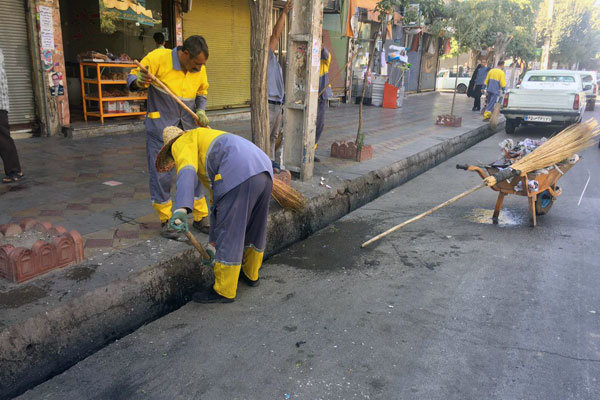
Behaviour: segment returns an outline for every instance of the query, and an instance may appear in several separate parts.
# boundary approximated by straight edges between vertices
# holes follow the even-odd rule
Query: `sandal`
[[[11,174],[10,173],[10,178],[11,178],[13,182],[18,182],[24,178],[24,174],[21,172],[16,172]]]
[[[24,174],[21,172],[14,172],[7,175],[2,179],[2,183],[7,184],[21,181],[24,177]]]

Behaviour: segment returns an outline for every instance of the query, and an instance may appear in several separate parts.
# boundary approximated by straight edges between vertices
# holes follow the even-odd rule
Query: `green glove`
[[[188,224],[187,210],[178,209],[172,215],[168,222],[170,227],[178,232],[183,233],[189,231]]]
[[[144,88],[148,87],[151,80],[148,74],[140,69],[138,69],[138,71],[136,75],[137,78],[136,83],[139,88]]]
[[[206,251],[210,257],[210,260],[202,259],[202,265],[211,267],[215,265],[215,256],[214,252],[210,249],[206,249]]]
[[[206,127],[208,126],[210,121],[209,120],[204,110],[200,109],[196,111],[196,115],[198,118],[198,122],[200,127]]]

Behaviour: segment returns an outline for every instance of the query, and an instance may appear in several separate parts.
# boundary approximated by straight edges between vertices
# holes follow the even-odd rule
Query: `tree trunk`
[[[267,77],[268,55],[268,48],[271,24],[272,0],[249,0],[251,16],[251,121],[252,139],[253,143],[263,150],[266,154],[270,154],[270,150],[268,102]]]
[[[499,61],[503,60],[508,46],[512,40],[513,36],[508,36],[508,37],[503,34],[498,34],[496,41],[494,45],[494,60],[492,68],[496,66]]]
[[[360,152],[364,144],[364,134],[362,131],[362,117],[364,98],[366,91],[369,73],[371,71],[377,39],[380,33],[380,29],[376,29],[373,33],[368,62],[367,67],[363,81],[363,85],[360,104],[359,105],[359,121],[356,139],[355,143],[357,147],[357,157]]]
[[[452,116],[454,115],[455,101],[457,90],[458,81],[459,69],[459,52],[457,52],[456,59],[456,67],[455,86],[452,100],[451,111],[450,115]]]

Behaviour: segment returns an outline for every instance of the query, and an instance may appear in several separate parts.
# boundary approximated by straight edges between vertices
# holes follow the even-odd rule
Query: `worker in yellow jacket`
[[[317,149],[318,143],[324,128],[325,122],[325,114],[328,104],[328,99],[332,97],[332,91],[329,79],[329,69],[332,57],[330,52],[323,46],[321,50],[321,55],[319,73],[319,93],[316,126],[315,149]],[[314,161],[316,162],[320,162],[319,158],[315,156]]]
[[[506,79],[505,74],[503,70],[504,66],[504,61],[499,61],[496,68],[491,69],[488,73],[486,78],[484,82],[484,86],[486,87],[488,97],[487,101],[487,105],[484,114],[484,120],[487,120],[491,118],[494,107],[498,100],[501,91],[506,88]]]
[[[146,149],[148,165],[150,193],[153,206],[157,213],[162,225],[161,235],[167,238],[175,239],[179,236],[178,232],[169,227],[167,223],[172,214],[171,185],[172,173],[160,173],[156,171],[155,164],[156,156],[163,145],[162,134],[164,127],[177,126],[184,129],[191,129],[196,126],[195,119],[190,115],[173,99],[158,86],[151,82],[149,76],[138,68],[134,68],[127,77],[128,86],[132,90],[148,89],[146,126]],[[195,109],[201,126],[208,126],[209,122],[205,112],[207,97],[208,83],[205,64],[208,58],[208,47],[203,37],[195,35],[186,39],[182,46],[172,49],[158,48],[149,53],[141,60],[141,64],[151,73],[159,79],[191,109]],[[193,214],[194,218],[193,227],[207,234],[209,229],[207,204],[199,184],[194,194]]]
[[[184,132],[176,127],[167,127],[163,132],[164,145],[156,159],[156,169],[163,173],[170,171],[175,167],[177,175],[177,190],[175,200],[175,210],[169,221],[170,227],[181,232],[187,231],[187,215],[192,212],[194,205],[194,190],[199,180],[209,190],[211,199],[211,227],[209,240],[216,250],[214,264],[215,282],[212,288],[193,294],[193,300],[200,303],[233,302],[236,296],[238,279],[242,278],[250,286],[258,286],[259,278],[258,272],[261,266],[266,242],[268,209],[273,185],[273,173],[271,160],[264,152],[248,140],[233,134],[208,128],[198,128]]]

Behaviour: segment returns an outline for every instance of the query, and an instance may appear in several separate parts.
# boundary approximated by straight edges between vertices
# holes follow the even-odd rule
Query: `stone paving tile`
[[[96,248],[100,247],[107,248],[111,248],[113,245],[114,240],[112,239],[85,239],[85,248]]]

